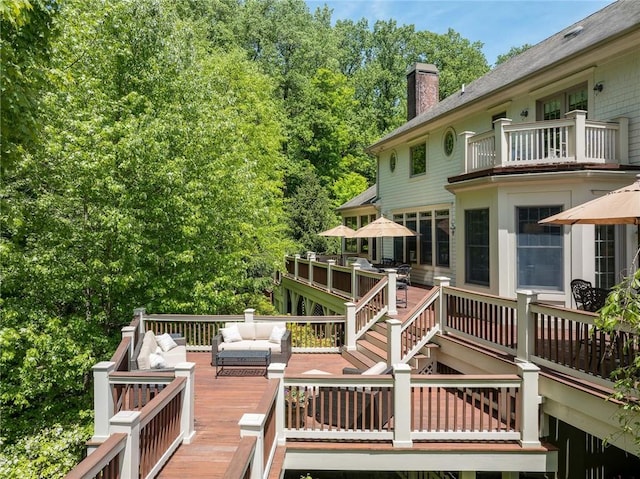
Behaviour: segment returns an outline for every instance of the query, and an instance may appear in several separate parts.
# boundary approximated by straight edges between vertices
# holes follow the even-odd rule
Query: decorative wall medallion
[[[443,145],[446,156],[451,156],[455,146],[455,132],[453,128],[448,128],[445,133],[443,140]]]

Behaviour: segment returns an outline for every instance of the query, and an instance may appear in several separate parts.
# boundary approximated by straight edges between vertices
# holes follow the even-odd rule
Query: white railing
[[[512,120],[504,118],[496,121],[493,130],[479,134],[467,131],[464,136],[466,145],[465,152],[465,172],[469,172],[493,168],[545,164],[568,163],[626,163],[628,159],[628,118],[619,118],[614,122],[586,121],[587,111],[576,110],[568,113],[565,119],[528,123],[512,124]]]

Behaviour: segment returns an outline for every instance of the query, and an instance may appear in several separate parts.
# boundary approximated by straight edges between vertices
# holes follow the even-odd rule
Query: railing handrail
[[[377,284],[362,297],[356,303],[356,313],[365,307],[366,307],[369,302],[382,290],[387,286],[388,282],[388,277],[384,275]]]
[[[127,433],[115,433],[110,435],[108,439],[103,442],[93,453],[89,455],[65,476],[65,479],[88,479],[97,477],[110,463],[124,451],[126,445],[127,437]]]
[[[505,298],[485,293],[466,290],[452,286],[447,286],[442,289],[445,294],[454,294],[459,297],[479,301],[486,300],[487,303],[505,307],[516,307],[517,303],[516,299]]]
[[[248,473],[255,458],[255,454],[257,443],[257,438],[254,436],[246,436],[240,439],[240,443],[233,456],[223,476],[223,479],[242,479],[246,478]]]
[[[440,295],[440,288],[434,286],[429,292],[422,301],[422,302],[418,304],[410,314],[409,318],[403,323],[401,327],[401,331],[408,329],[424,311],[436,301]]]
[[[141,415],[140,424],[141,428],[145,426],[163,410],[167,405],[173,399],[184,390],[187,380],[183,377],[178,377],[172,381],[155,397],[141,409]]]

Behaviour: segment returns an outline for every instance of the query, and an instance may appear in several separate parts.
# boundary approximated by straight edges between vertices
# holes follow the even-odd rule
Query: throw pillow
[[[286,327],[274,326],[272,330],[271,334],[268,341],[276,344],[280,343],[282,338],[286,332]]]
[[[221,328],[220,331],[222,333],[224,342],[228,343],[242,341],[243,339],[238,329],[237,325],[233,325],[227,328]]]
[[[156,341],[164,353],[176,347],[177,343],[173,339],[169,333],[165,333],[156,337]]]
[[[151,369],[157,369],[166,368],[167,366],[164,358],[161,354],[151,353],[149,357],[150,365]]]

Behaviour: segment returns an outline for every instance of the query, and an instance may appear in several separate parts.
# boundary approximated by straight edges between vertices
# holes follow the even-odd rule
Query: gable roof
[[[362,193],[355,197],[351,199],[336,209],[339,211],[345,210],[358,207],[369,205],[373,205],[376,198],[377,190],[376,185],[374,184]]]
[[[430,109],[386,135],[367,149],[374,150],[389,140],[455,110],[510,86],[522,82],[532,75],[553,67],[560,62],[583,53],[599,45],[640,27],[640,0],[619,0],[601,10],[559,32],[493,69],[483,76],[438,103]]]

